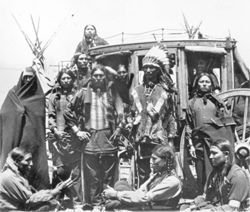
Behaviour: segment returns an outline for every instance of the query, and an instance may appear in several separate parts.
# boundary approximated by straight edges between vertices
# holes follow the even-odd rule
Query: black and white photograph
[[[245,0],[72,0],[0,0],[0,201],[0,211],[58,211],[73,212],[92,211],[96,212],[115,211],[181,211],[185,212],[198,211],[250,211],[250,28],[247,23],[250,18],[250,2]]]

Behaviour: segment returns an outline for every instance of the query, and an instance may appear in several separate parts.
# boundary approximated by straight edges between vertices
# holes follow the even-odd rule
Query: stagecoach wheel
[[[242,88],[238,89],[235,89],[231,90],[218,94],[218,97],[224,101],[229,110],[229,116],[232,116],[236,122],[235,133],[236,140],[235,149],[236,155],[241,163],[241,165],[249,170],[250,142],[250,89],[248,88]]]

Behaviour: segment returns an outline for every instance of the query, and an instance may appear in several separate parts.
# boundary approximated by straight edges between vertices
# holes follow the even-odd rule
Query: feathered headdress
[[[159,68],[161,70],[162,74],[167,73],[169,74],[169,65],[168,52],[166,47],[162,44],[157,44],[159,45],[154,46],[149,50],[145,56],[142,61],[142,65],[144,66],[149,65]]]
[[[142,62],[143,67],[147,65],[150,65],[160,69],[160,70],[162,74],[161,78],[162,84],[166,90],[176,92],[176,89],[174,88],[174,84],[170,76],[170,70],[168,52],[166,46],[165,46],[161,43],[157,45],[152,47],[147,53],[143,59]]]

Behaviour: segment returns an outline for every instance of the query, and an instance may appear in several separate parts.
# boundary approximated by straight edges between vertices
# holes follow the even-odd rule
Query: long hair
[[[176,164],[175,155],[172,149],[169,145],[158,145],[152,150],[152,154],[156,155],[156,156],[165,160],[166,162],[166,171],[169,173],[175,169],[176,168]]]
[[[78,60],[81,55],[83,55],[87,58],[86,59],[90,65],[92,63],[92,59],[91,59],[90,55],[89,55],[85,53],[80,52],[76,52],[73,57],[73,65],[77,64],[76,65],[78,64]]]
[[[204,72],[202,72],[202,73],[198,75],[195,79],[195,82],[194,80],[192,87],[193,85],[193,89],[196,93],[198,90],[198,83],[201,77],[206,76],[210,79],[211,83],[211,90],[214,90],[214,84],[213,80],[211,76],[211,74]]]
[[[228,140],[224,138],[221,138],[217,140],[211,145],[211,147],[214,146],[218,148],[223,152],[228,152],[228,157],[227,161],[223,165],[223,167],[220,167],[221,172],[222,176],[226,176],[231,167],[234,162],[234,151],[232,145]]]
[[[16,147],[10,151],[8,155],[15,163],[18,163],[23,160],[25,155],[29,153],[30,152],[27,152],[24,148],[20,147]]]
[[[91,24],[89,24],[85,26],[84,29],[84,38],[85,36],[85,32],[87,28],[87,27],[92,26],[90,27],[94,28],[95,32],[94,37],[97,36],[97,31],[95,26]]]
[[[75,74],[70,70],[72,69],[66,68],[62,68],[59,72],[57,76],[57,80],[56,78],[57,83],[61,86],[60,81],[63,74],[65,74],[69,75],[72,79],[72,82],[73,84],[76,79],[76,78]]]
[[[54,101],[56,102],[54,102],[56,106],[56,110],[60,111],[61,110],[60,105],[60,101],[59,101],[61,97],[61,92],[63,88],[62,89],[61,83],[61,79],[63,75],[64,74],[65,74],[69,75],[72,79],[72,87],[68,90],[71,91],[69,92],[74,91],[74,83],[76,79],[76,77],[72,70],[68,68],[62,68],[59,72],[57,76],[56,81],[59,86],[57,91],[55,100]]]

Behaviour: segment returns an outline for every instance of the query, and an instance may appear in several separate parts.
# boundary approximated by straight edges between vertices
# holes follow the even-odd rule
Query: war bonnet
[[[142,65],[143,67],[149,65],[149,66],[153,66],[160,69],[162,73],[168,73],[169,75],[169,65],[168,52],[166,47],[162,44],[157,44],[159,45],[154,46],[149,50],[145,56],[142,61]]]

